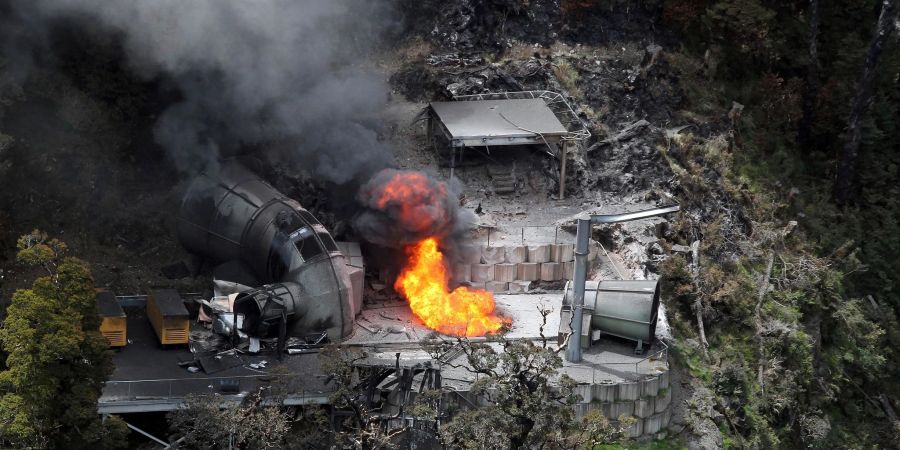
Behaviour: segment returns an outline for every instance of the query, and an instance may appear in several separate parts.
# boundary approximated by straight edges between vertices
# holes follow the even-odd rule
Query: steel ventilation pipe
[[[583,308],[589,312],[591,329],[600,331],[604,333],[646,343],[651,343],[655,335],[660,297],[660,291],[658,280],[606,280],[602,281],[586,281],[585,286]],[[565,287],[565,293],[563,301],[563,308],[571,308],[575,296],[573,283],[569,282]]]
[[[189,251],[217,263],[240,261],[264,286],[240,294],[234,304],[235,311],[246,316],[241,329],[254,335],[267,330],[275,310],[280,318],[283,313],[288,319],[288,335],[301,335],[325,331],[333,339],[347,338],[353,331],[355,309],[351,303],[351,286],[344,259],[333,238],[315,217],[294,200],[287,197],[240,164],[226,162],[215,172],[199,174],[190,185],[184,196],[179,215],[177,229],[180,242]]]

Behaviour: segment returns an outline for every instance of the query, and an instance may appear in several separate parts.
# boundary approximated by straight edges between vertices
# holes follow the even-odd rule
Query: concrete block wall
[[[453,275],[456,282],[480,288],[486,288],[492,292],[504,292],[525,293],[530,289],[530,282],[570,280],[574,275],[574,244],[543,244],[524,246],[466,246],[462,252],[462,261],[453,266]],[[588,258],[591,262],[597,257],[598,253],[592,250]],[[592,249],[597,245],[592,242]]]
[[[653,435],[669,425],[671,418],[671,392],[669,388],[669,372],[665,371],[656,375],[648,376],[639,381],[627,381],[618,383],[577,385],[576,392],[583,400],[575,406],[576,415],[579,419],[591,411],[599,411],[612,420],[617,420],[620,415],[633,416],[636,420],[635,424],[626,432],[629,437],[638,437],[644,435]]]
[[[583,399],[573,406],[578,420],[591,411],[598,411],[612,420],[617,420],[622,415],[631,416],[637,420],[627,431],[627,436],[634,438],[644,435],[652,436],[670,425],[672,396],[669,384],[669,371],[647,376],[642,380],[617,383],[593,384],[580,384],[575,387],[575,393]],[[470,390],[465,389],[456,391],[452,394],[445,394],[445,401],[455,404],[459,409],[467,409],[471,407],[483,407],[491,404],[485,396],[473,394]]]

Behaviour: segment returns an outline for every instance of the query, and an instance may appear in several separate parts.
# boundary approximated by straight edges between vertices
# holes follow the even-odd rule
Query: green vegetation
[[[900,286],[897,179],[900,155],[896,154],[900,55],[895,38],[889,39],[876,67],[871,106],[861,113],[862,140],[849,198],[842,201],[835,185],[836,170],[847,138],[847,119],[873,37],[882,1],[824,2],[817,13],[818,31],[812,32],[812,2],[780,2],[756,0],[693,1],[679,0],[664,2],[664,19],[682,32],[686,46],[681,52],[666,55],[687,94],[684,117],[721,117],[709,133],[676,136],[662,152],[680,181],[679,199],[689,212],[678,219],[671,242],[688,245],[699,240],[699,265],[689,256],[676,255],[663,264],[677,338],[699,345],[680,344],[673,350],[677,360],[716,394],[716,409],[727,418],[726,444],[744,448],[806,447],[833,448],[891,447],[900,444],[900,429],[890,402],[898,397],[898,365]],[[810,65],[810,37],[819,45]],[[743,105],[721,120],[733,101]]]
[[[430,350],[436,358],[455,347],[462,349],[468,365],[459,366],[479,375],[470,392],[488,402],[487,406],[461,412],[453,416],[451,421],[441,426],[440,433],[443,443],[450,449],[503,448],[592,448],[596,445],[619,442],[636,419],[622,416],[614,423],[597,411],[588,412],[580,421],[575,420],[574,406],[580,399],[575,392],[576,383],[565,374],[559,375],[557,370],[563,366],[558,349],[528,341],[509,341],[502,339],[495,343],[500,345],[499,351],[490,343],[475,343],[464,340],[437,343]]]
[[[67,248],[64,243],[36,230],[18,240],[18,260],[26,264],[40,267],[48,274],[35,280],[31,288],[16,291],[7,310],[7,317],[0,332],[0,344],[6,354],[6,367],[0,374],[0,441],[4,447],[29,448],[124,448],[126,430],[124,423],[114,417],[101,421],[96,408],[102,385],[113,369],[106,340],[100,333],[93,280],[88,265],[77,258],[64,256]]]
[[[262,449],[284,448],[290,434],[292,421],[290,413],[284,408],[263,404],[264,400],[273,400],[263,392],[256,392],[249,396],[239,405],[226,405],[224,400],[218,395],[190,396],[186,399],[184,406],[168,415],[170,427],[176,435],[180,437],[182,445],[189,448],[208,449],[216,449],[232,447]]]

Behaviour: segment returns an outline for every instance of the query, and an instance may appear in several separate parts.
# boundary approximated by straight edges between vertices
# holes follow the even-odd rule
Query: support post
[[[165,448],[169,448],[169,443],[164,441],[141,429],[129,423],[125,422],[126,426],[130,429],[150,439],[159,444]]]
[[[566,172],[567,157],[567,153],[569,144],[568,141],[561,141],[560,156],[560,183],[559,196],[560,200],[565,199]]]
[[[456,147],[455,147],[451,145],[450,148],[450,179],[452,179],[454,175],[455,161],[455,157]]]
[[[576,240],[574,253],[575,257],[574,278],[573,282],[574,296],[572,304],[572,322],[570,328],[572,334],[569,339],[566,354],[566,360],[570,362],[581,362],[581,341],[585,286],[586,281],[588,248],[592,224],[603,224],[623,222],[657,216],[679,211],[680,205],[673,205],[654,209],[618,214],[584,216],[578,219],[577,224]]]
[[[587,269],[588,246],[590,237],[591,225],[591,218],[585,217],[578,219],[576,236],[574,278],[574,297],[572,305],[572,323],[570,327],[572,334],[569,338],[566,357],[569,362],[581,362],[581,344],[584,298]]]

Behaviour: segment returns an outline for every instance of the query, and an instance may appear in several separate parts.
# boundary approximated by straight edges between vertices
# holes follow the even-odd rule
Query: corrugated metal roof
[[[543,99],[518,99],[434,102],[430,104],[433,111],[449,132],[452,139],[469,139],[487,137],[491,138],[506,137],[535,137],[539,134],[546,136],[562,136],[569,133]]]

